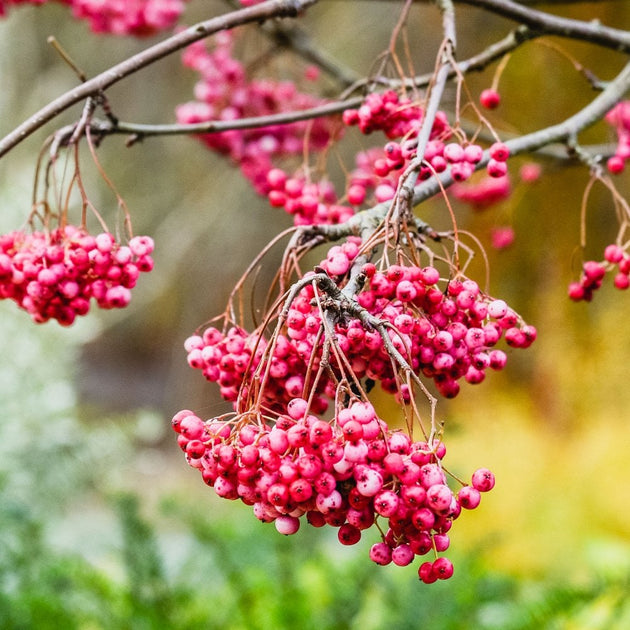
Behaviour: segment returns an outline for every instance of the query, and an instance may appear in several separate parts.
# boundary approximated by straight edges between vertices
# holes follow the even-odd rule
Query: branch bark
[[[549,35],[556,35],[573,39],[582,40],[625,53],[630,53],[630,32],[605,26],[595,20],[587,22],[554,15],[524,6],[512,0],[454,0],[460,4],[465,4],[487,10]]]
[[[262,22],[272,18],[295,17],[306,8],[316,3],[319,0],[268,0],[260,4],[223,15],[198,23],[135,55],[116,65],[59,97],[40,110],[0,141],[0,158],[11,149],[46,123],[73,105],[85,99],[96,96],[112,85],[142,69],[197,41],[205,38],[217,32],[252,22]]]

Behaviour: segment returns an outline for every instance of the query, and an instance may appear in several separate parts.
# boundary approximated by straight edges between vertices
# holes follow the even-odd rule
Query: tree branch
[[[231,120],[215,120],[191,124],[147,124],[92,118],[90,125],[90,131],[94,137],[103,137],[114,134],[126,134],[141,140],[150,136],[193,135],[208,134],[286,124],[338,114],[347,109],[359,107],[363,103],[364,95],[351,98],[346,98],[307,109]],[[540,35],[523,26],[516,29],[480,53],[458,63],[458,69],[460,74],[483,70],[487,66],[507,53]],[[403,80],[380,77],[368,79],[365,83],[376,83],[388,88],[412,87],[419,88],[426,87],[435,78],[432,72],[412,78]],[[59,146],[73,134],[75,125],[68,125],[57,132]],[[449,64],[448,69],[448,79],[452,78],[456,73]],[[363,87],[364,83],[356,83],[355,90]]]
[[[626,53],[630,53],[630,32],[605,26],[595,20],[588,22],[557,16],[524,6],[512,0],[454,0],[458,3],[470,5],[493,12],[528,26],[545,34],[554,35],[585,41]]]
[[[511,157],[524,153],[532,152],[554,143],[575,143],[578,134],[598,121],[623,98],[624,94],[630,89],[630,62],[623,69],[591,103],[577,113],[560,123],[505,142],[509,149]],[[372,230],[385,219],[391,208],[391,201],[386,201],[357,213],[342,224],[304,226],[296,237],[306,240],[310,237],[319,236],[331,241],[335,241],[353,234],[358,235],[368,228]],[[448,170],[438,176],[423,182],[415,187],[412,201],[413,205],[418,205],[455,183]],[[476,171],[484,168],[490,159],[489,152],[485,150],[483,159],[476,165]]]
[[[89,97],[98,95],[107,88],[145,67],[195,42],[222,30],[226,30],[248,23],[265,21],[271,18],[286,17],[294,17],[309,6],[314,4],[319,0],[268,0],[263,3],[236,11],[198,23],[135,55],[116,65],[59,97],[40,110],[0,141],[0,158],[6,153],[46,123],[73,105]]]

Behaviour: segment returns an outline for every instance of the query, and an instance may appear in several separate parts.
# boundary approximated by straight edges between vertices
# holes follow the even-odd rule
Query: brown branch
[[[197,41],[223,30],[227,30],[246,23],[266,21],[271,18],[284,17],[294,17],[311,5],[315,4],[318,0],[268,0],[263,3],[236,11],[201,22],[182,31],[162,41],[127,59],[57,98],[28,119],[0,141],[0,158],[35,131],[73,105],[85,99],[99,94],[112,85],[142,69]]]

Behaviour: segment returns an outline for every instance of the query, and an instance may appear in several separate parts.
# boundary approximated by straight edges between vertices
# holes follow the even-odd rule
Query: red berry
[[[619,174],[624,171],[625,165],[625,160],[621,156],[615,155],[608,159],[606,165],[611,174]]]
[[[496,90],[492,89],[486,89],[481,92],[480,97],[480,103],[484,108],[492,110],[498,107],[500,103],[500,95]]]

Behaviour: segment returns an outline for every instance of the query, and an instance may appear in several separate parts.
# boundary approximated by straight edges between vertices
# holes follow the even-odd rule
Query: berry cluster
[[[183,59],[185,65],[199,72],[202,78],[195,87],[196,100],[178,106],[176,112],[178,122],[188,124],[214,120],[225,121],[294,111],[310,108],[322,103],[310,95],[298,91],[294,83],[287,81],[280,82],[268,79],[250,79],[242,62],[234,58],[232,54],[234,39],[231,32],[223,32],[215,37],[213,49],[209,51],[203,42],[195,43],[186,49]],[[310,150],[317,151],[326,146],[334,132],[332,118],[320,118],[313,121],[298,122],[285,125],[262,126],[255,129],[237,130],[199,136],[201,140],[209,147],[231,158],[260,194],[268,194],[267,174],[274,167],[272,160],[301,155],[306,140]]]
[[[92,31],[98,33],[110,33],[118,35],[149,36],[173,27],[183,11],[185,0],[55,0],[70,6],[74,17],[87,20]],[[48,0],[0,0],[0,16],[5,15],[7,6],[29,3],[37,5],[45,4]]]
[[[279,168],[273,168],[267,173],[266,180],[269,189],[267,194],[270,206],[282,208],[289,214],[294,216],[294,225],[331,224],[343,223],[355,213],[352,208],[339,203],[332,183],[326,180],[312,183],[300,176],[289,177],[285,171]]]
[[[94,299],[100,308],[108,309],[126,307],[131,298],[131,290],[135,285],[140,273],[150,271],[153,267],[153,261],[150,254],[153,250],[153,240],[148,236],[133,237],[127,245],[119,245],[111,234],[103,233],[93,236],[82,229],[71,225],[48,232],[35,231],[31,233],[16,231],[0,236],[0,299],[11,299],[28,312],[36,323],[42,323],[55,318],[61,325],[70,326],[77,316],[86,315],[90,308],[90,300]]]
[[[73,16],[79,19],[87,20],[92,30],[97,33],[110,33],[118,35],[149,36],[173,27],[183,12],[185,0],[106,0],[70,0]]]
[[[302,176],[290,176],[278,167],[267,172],[268,200],[273,207],[280,207],[293,216],[296,225],[339,223],[352,216],[354,210],[366,201],[385,202],[394,198],[400,177],[409,163],[417,154],[417,141],[413,139],[394,140],[399,137],[405,138],[416,133],[423,119],[423,110],[408,99],[399,97],[396,92],[389,91],[382,94],[371,93],[360,108],[345,110],[342,121],[348,126],[357,125],[362,132],[368,134],[378,130],[392,139],[381,148],[376,147],[357,153],[355,169],[348,174],[345,204],[337,197],[331,183],[327,180],[317,183],[308,181]],[[426,164],[420,168],[419,179],[425,180],[448,169],[456,182],[462,182],[470,177],[484,156],[482,147],[475,144],[462,145],[457,142],[445,142],[453,136],[445,116],[441,111],[436,118],[424,156]],[[493,203],[511,194],[506,163],[510,150],[502,143],[496,142],[489,149],[490,158],[487,165],[488,178],[470,189],[456,191],[463,199],[479,207]],[[374,198],[367,198],[371,192]]]
[[[605,115],[605,119],[607,123],[614,127],[618,140],[615,154],[608,159],[607,166],[610,172],[614,174],[620,174],[624,169],[625,163],[630,157],[630,101],[624,101],[619,103]]]
[[[180,411],[173,417],[172,424],[189,465],[199,470],[205,483],[214,488],[217,495],[230,500],[239,500],[252,507],[254,515],[263,522],[273,522],[280,533],[287,535],[297,532],[303,516],[313,527],[336,526],[340,544],[351,545],[358,543],[363,532],[384,519],[388,525],[381,530],[382,541],[371,546],[369,557],[377,564],[409,565],[415,558],[433,552],[435,560],[422,563],[417,574],[426,583],[449,578],[453,571],[452,562],[438,554],[450,547],[449,530],[462,509],[474,509],[480,504],[481,492],[492,490],[495,476],[486,469],[476,470],[469,485],[463,484],[456,494],[450,489],[441,462],[446,450],[441,442],[414,442],[404,433],[392,430],[377,416],[370,402],[358,401],[338,410],[333,420],[327,422],[311,414],[306,400],[294,397],[276,418],[264,418],[250,412],[229,421],[212,419],[205,422],[189,410]]]
[[[357,125],[365,135],[379,130],[391,141],[384,146],[385,158],[375,165],[375,172],[380,176],[384,176],[392,171],[403,169],[417,154],[417,143],[415,136],[420,128],[424,117],[424,110],[406,97],[401,97],[395,92],[390,90],[383,93],[372,93],[367,96],[363,105],[357,109],[346,110],[343,115],[343,121],[347,126]],[[463,145],[456,141],[447,142],[454,136],[444,112],[437,112],[424,155],[425,166],[420,169],[420,180],[429,178],[435,173],[441,173],[449,169],[454,181],[464,181],[468,179],[484,156],[482,147],[472,143]],[[496,141],[489,149],[490,157],[487,166],[487,172],[492,177],[504,177],[507,172],[506,160],[509,156],[509,150],[505,144]],[[399,142],[395,142],[395,138],[404,138]]]
[[[355,313],[338,313],[334,332],[336,345],[351,367],[354,378],[377,380],[386,391],[398,394],[398,383],[391,359],[392,346],[402,355],[415,373],[433,379],[440,393],[447,397],[455,397],[460,389],[458,381],[463,378],[471,384],[483,382],[487,368],[498,370],[503,368],[507,359],[505,352],[494,347],[502,336],[510,347],[527,348],[536,337],[535,328],[522,323],[518,315],[501,300],[495,300],[482,293],[475,281],[452,279],[444,290],[439,288],[440,274],[436,268],[394,265],[379,273],[371,262],[362,268],[367,280],[365,288],[357,295],[355,305],[388,325],[388,340],[380,332],[363,323]],[[303,393],[304,384],[313,376],[308,370],[318,371],[321,359],[322,314],[315,299],[317,291],[321,301],[325,296],[312,285],[306,285],[291,305],[280,332],[269,347],[259,330],[251,334],[238,327],[232,327],[225,334],[215,328],[208,328],[203,334],[190,336],[185,343],[189,366],[201,370],[207,380],[219,383],[223,397],[234,402],[255,373],[267,370],[264,401],[274,408]],[[359,250],[358,239],[351,239],[342,245],[331,248],[320,267],[341,286]],[[324,376],[319,382],[318,393],[334,398],[335,386],[332,377]],[[341,376],[344,367],[334,357],[330,359],[330,367]]]
[[[614,286],[622,291],[630,287],[630,255],[620,246],[616,244],[610,244],[604,249],[604,262],[592,261],[586,261],[583,265],[580,281],[571,283],[568,290],[569,297],[575,301],[591,301],[593,297],[593,292],[601,287],[606,273],[616,267],[617,271],[614,278]]]

